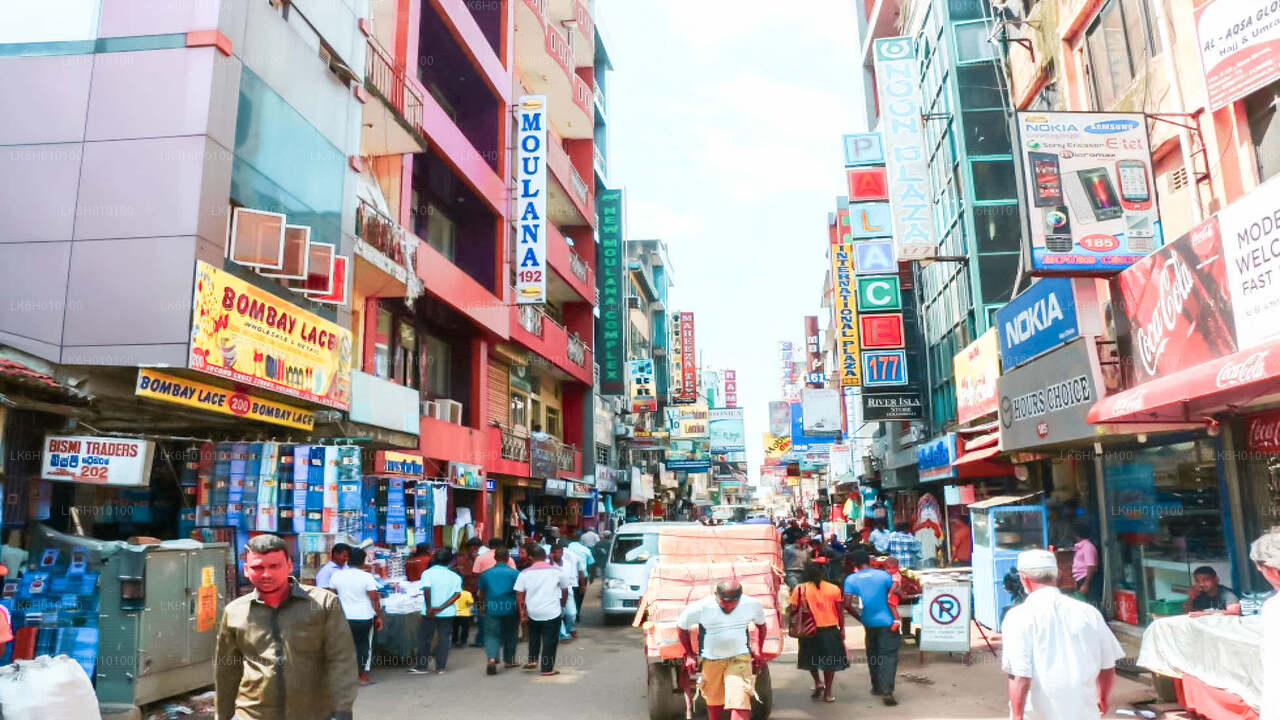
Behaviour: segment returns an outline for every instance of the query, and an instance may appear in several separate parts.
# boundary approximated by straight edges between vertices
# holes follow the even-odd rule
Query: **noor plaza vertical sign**
[[[542,304],[546,303],[547,207],[547,135],[546,96],[527,95],[520,98],[517,108],[517,123],[516,222],[517,226],[516,269],[516,304]]]

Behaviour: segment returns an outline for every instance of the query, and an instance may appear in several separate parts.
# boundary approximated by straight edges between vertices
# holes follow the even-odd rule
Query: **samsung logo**
[[[1085,132],[1093,134],[1112,134],[1126,132],[1133,130],[1139,127],[1138,121],[1130,119],[1114,119],[1095,123],[1084,128]]]

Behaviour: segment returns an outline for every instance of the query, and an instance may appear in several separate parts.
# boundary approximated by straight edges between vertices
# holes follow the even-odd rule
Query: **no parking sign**
[[[968,652],[970,648],[971,596],[970,583],[938,583],[924,585],[921,601],[924,610],[921,631],[920,649],[926,651],[953,652]]]

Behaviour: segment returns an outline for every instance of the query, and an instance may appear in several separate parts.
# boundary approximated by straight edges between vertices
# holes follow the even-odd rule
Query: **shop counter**
[[[1205,615],[1197,617],[1183,615],[1156,619],[1144,632],[1137,665],[1158,674],[1174,678],[1180,704],[1187,709],[1214,720],[1235,720],[1257,716],[1252,710],[1260,704],[1262,675],[1259,647],[1262,626],[1260,616]]]
[[[383,628],[375,632],[374,641],[375,651],[385,655],[407,660],[415,655],[419,627],[421,620],[420,610],[423,602],[421,594],[394,593],[383,598]]]

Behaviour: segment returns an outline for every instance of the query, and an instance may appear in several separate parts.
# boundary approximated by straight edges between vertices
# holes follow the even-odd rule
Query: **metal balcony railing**
[[[368,40],[368,51],[366,55],[366,85],[371,85],[409,124],[415,131],[419,132],[422,124],[423,102],[422,97],[408,80],[406,68],[395,61],[395,59],[371,36]]]
[[[501,427],[501,457],[506,460],[521,462],[529,462],[530,456],[528,438],[516,433],[513,429],[506,427]]]
[[[575,447],[571,445],[560,443],[557,449],[557,465],[559,470],[572,472],[575,469],[574,464],[574,455]]]
[[[593,144],[593,159],[597,168],[601,171],[602,174],[607,174],[607,166],[604,154],[600,150],[599,144]]]
[[[586,359],[586,346],[577,335],[569,335],[567,342],[567,354],[570,361],[581,367],[585,367]]]
[[[575,251],[569,250],[570,267],[573,275],[583,282],[587,281],[588,268],[586,263]]]
[[[533,305],[523,305],[518,307],[518,316],[520,325],[528,332],[537,336],[541,337],[543,333],[543,323],[544,313],[537,307]]]
[[[355,216],[355,235],[399,265],[411,265],[415,248],[408,238],[403,228],[365,199],[360,197]]]
[[[604,115],[606,109],[604,96],[598,84],[593,87],[593,98],[595,103],[601,111]]]
[[[570,169],[571,177],[570,177],[574,192],[581,201],[585,203],[588,199],[588,187],[575,168],[571,166]]]

